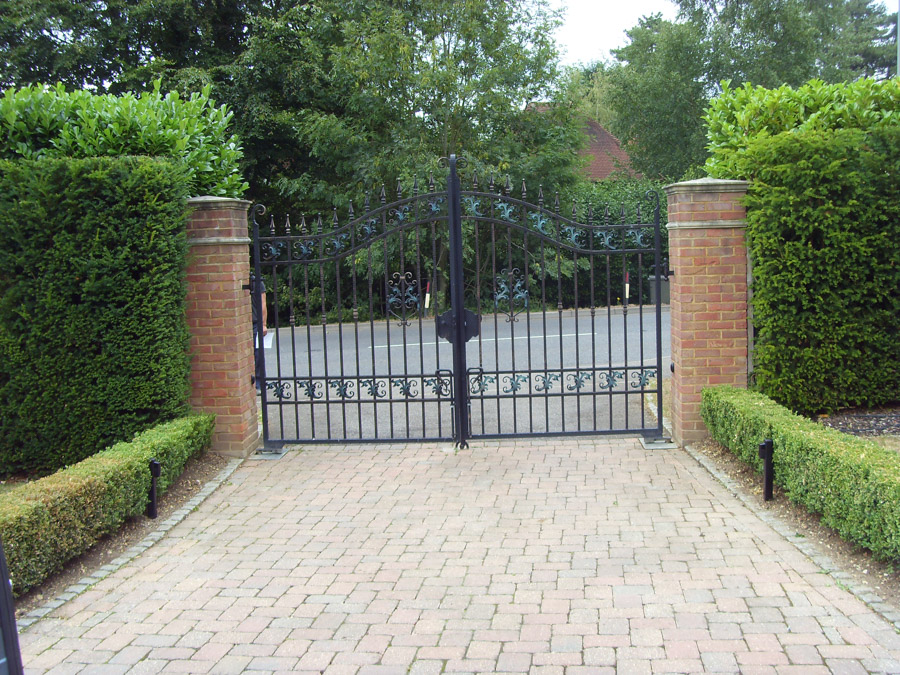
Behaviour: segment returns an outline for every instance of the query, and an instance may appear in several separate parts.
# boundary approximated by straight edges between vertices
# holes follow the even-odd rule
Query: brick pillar
[[[748,182],[704,178],[667,186],[670,266],[674,273],[671,283],[671,346],[673,363],[671,420],[674,440],[682,445],[704,439],[708,434],[699,414],[701,390],[708,386],[724,383],[746,388],[748,375],[748,259],[745,239],[746,215],[742,200],[748,188]]]
[[[247,216],[249,201],[214,197],[199,197],[188,200],[192,211],[187,228],[189,251],[187,273],[187,319],[191,337],[191,405],[194,409],[217,414],[216,425],[212,440],[212,451],[231,456],[247,456],[259,446],[256,395],[251,379],[253,375],[252,315],[250,294],[244,286],[249,283],[250,267]]]

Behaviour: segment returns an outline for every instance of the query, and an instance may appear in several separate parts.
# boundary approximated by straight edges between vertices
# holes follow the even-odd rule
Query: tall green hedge
[[[754,363],[757,388],[795,411],[807,413],[828,412],[847,406],[875,406],[900,399],[900,211],[900,127],[882,127],[865,132],[857,129],[787,132],[749,142],[740,161],[749,169],[752,182],[748,197],[748,244],[753,262],[753,321],[757,331]]]
[[[176,91],[162,96],[157,82],[154,90],[135,96],[96,95],[84,90],[68,91],[61,85],[55,87],[35,86],[6,90],[0,100],[0,159],[79,158],[139,155],[170,158],[184,164],[190,196],[206,195],[239,197],[248,187],[242,179],[239,164],[243,153],[236,138],[229,130],[232,114],[224,107],[217,107],[209,97],[209,87],[184,99]]]
[[[754,140],[777,135],[786,131],[804,131],[838,129],[857,129],[868,130],[885,127],[896,127],[900,122],[900,79],[878,81],[868,77],[851,82],[827,84],[819,80],[813,80],[797,88],[786,86],[770,89],[745,83],[742,87],[732,88],[724,81],[722,93],[711,101],[705,116],[710,154],[706,167],[710,176],[729,179],[749,179],[755,166],[745,155],[747,148]]]
[[[0,161],[0,474],[23,471],[47,473],[78,461],[157,422],[173,418],[186,411],[188,392],[188,333],[185,321],[185,232],[187,185],[184,166],[147,158],[93,159],[72,160]]]

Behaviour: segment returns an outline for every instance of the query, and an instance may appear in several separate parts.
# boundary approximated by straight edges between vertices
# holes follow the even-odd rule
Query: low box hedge
[[[19,595],[36,586],[71,559],[83,553],[105,535],[117,530],[125,520],[146,511],[151,482],[149,460],[156,457],[161,464],[162,473],[158,481],[158,491],[161,495],[181,473],[188,459],[209,445],[214,423],[213,415],[192,415],[159,425],[138,435],[131,442],[121,442],[78,463],[0,496],[0,534],[8,562],[14,595]]]
[[[758,471],[762,471],[762,463],[758,456],[758,444],[768,437],[774,441],[775,481],[791,500],[822,516],[822,522],[836,530],[841,537],[865,547],[882,560],[900,560],[900,455],[873,442],[836,431],[795,414],[761,394],[731,387],[716,387],[702,390],[701,415],[712,437]]]

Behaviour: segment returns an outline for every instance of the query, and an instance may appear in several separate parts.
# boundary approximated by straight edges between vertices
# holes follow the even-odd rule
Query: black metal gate
[[[258,346],[265,354],[259,373],[264,439],[268,447],[300,442],[452,440],[464,446],[468,438],[533,435],[635,433],[654,438],[662,435],[661,371],[663,327],[660,300],[661,241],[658,194],[649,192],[651,218],[626,217],[626,211],[561,215],[558,195],[548,209],[542,193],[530,204],[523,184],[520,197],[513,197],[510,183],[480,187],[475,176],[470,190],[462,190],[457,172],[466,160],[449,157],[447,190],[437,191],[433,178],[422,193],[416,184],[408,198],[397,187],[397,198],[388,204],[384,188],[374,209],[367,199],[360,217],[351,207],[343,225],[336,211],[328,228],[320,216],[313,223],[269,220],[266,232],[256,220],[266,209],[258,204],[253,210],[255,275],[265,280],[269,295],[270,336],[257,335]],[[646,414],[646,396],[655,395],[655,416]]]

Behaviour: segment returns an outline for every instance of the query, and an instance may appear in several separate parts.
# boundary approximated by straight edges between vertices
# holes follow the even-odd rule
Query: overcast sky
[[[670,0],[550,0],[551,6],[566,8],[565,22],[556,35],[563,54],[563,65],[572,65],[610,58],[609,50],[622,46],[627,42],[625,31],[636,25],[640,17],[660,12],[667,20],[674,20],[677,12],[676,4]],[[889,12],[897,12],[898,0],[883,0]]]
[[[556,35],[563,55],[563,64],[572,65],[610,58],[609,50],[622,46],[626,43],[625,31],[636,25],[640,17],[661,12],[666,19],[673,20],[677,12],[676,5],[669,0],[551,0],[551,6],[566,8],[565,22]]]

